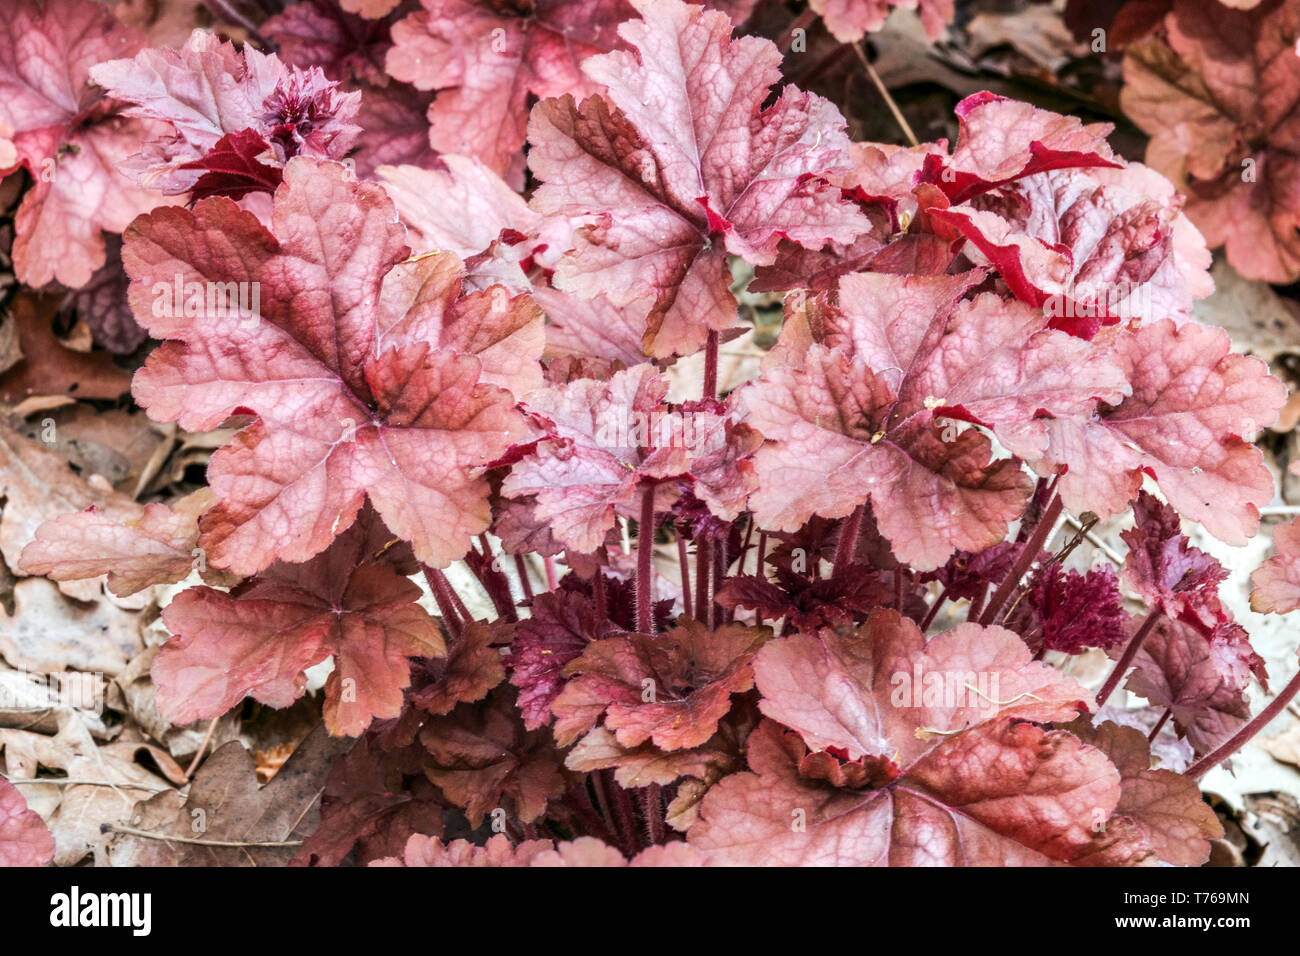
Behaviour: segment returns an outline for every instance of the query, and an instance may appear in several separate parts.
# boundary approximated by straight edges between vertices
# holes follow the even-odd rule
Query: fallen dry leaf
[[[130,391],[131,374],[117,366],[107,352],[82,353],[65,347],[53,333],[51,321],[58,306],[58,297],[41,297],[21,292],[13,301],[12,309],[22,359],[0,377],[0,402],[13,403],[34,395],[63,395],[95,399],[114,399]]]
[[[71,670],[117,675],[143,648],[138,612],[122,609],[105,600],[87,604],[77,603],[62,595],[53,583],[42,578],[26,578],[16,584],[14,590],[15,610],[11,616],[0,607],[0,653],[10,665],[44,673]]]
[[[117,490],[132,497],[156,452],[167,440],[163,426],[156,425],[142,412],[129,412],[119,409],[100,410],[84,403],[76,403],[33,416],[24,432],[37,441],[44,431],[54,439],[47,447],[64,457],[83,475],[96,474],[102,476]]]
[[[1273,737],[1260,737],[1257,742],[1262,748],[1277,760],[1300,767],[1300,721],[1293,721],[1289,727],[1281,733]]]
[[[69,780],[98,781],[92,784],[23,785],[24,794],[29,804],[43,814],[56,840],[55,865],[74,866],[105,841],[100,825],[124,820],[143,795],[168,788],[168,782],[134,761],[136,745],[127,743],[126,748],[97,745],[79,714],[64,710],[59,716],[59,732],[52,737],[19,731],[0,731],[0,744],[6,751],[6,765],[21,767],[24,778],[48,775],[38,769],[62,771]],[[17,759],[10,760],[13,749],[21,752]]]
[[[332,762],[353,745],[353,740],[327,737],[322,723],[307,737],[268,785],[259,788],[254,758],[240,743],[232,741],[219,748],[200,767],[187,798],[172,790],[139,803],[130,819],[130,827],[153,834],[173,836],[182,840],[238,844],[299,841],[315,828],[319,795]],[[294,855],[297,846],[215,846],[118,832],[107,846],[107,864],[114,866],[284,866]]]
[[[0,494],[4,499],[3,511],[0,515],[0,553],[10,568],[17,568],[22,550],[34,538],[36,530],[44,521],[94,506],[107,517],[120,521],[134,520],[142,513],[143,507],[115,491],[102,479],[84,480],[73,471],[64,458],[42,443],[30,440],[6,425],[0,424]],[[96,600],[102,592],[100,580],[66,581],[59,588],[66,594],[84,601]]]

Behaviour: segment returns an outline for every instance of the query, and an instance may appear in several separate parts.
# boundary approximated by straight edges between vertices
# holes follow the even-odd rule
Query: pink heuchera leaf
[[[1135,527],[1120,533],[1130,549],[1126,556],[1121,580],[1126,589],[1137,593],[1152,608],[1158,606],[1169,616],[1178,617],[1186,611],[1216,613],[1218,609],[1218,586],[1228,578],[1228,573],[1214,557],[1190,545],[1189,539],[1182,533],[1179,515],[1173,508],[1143,490],[1134,503]]]
[[[1093,841],[1091,820],[1110,818],[1121,796],[1120,774],[1100,752],[1063,731],[1046,731],[1025,721],[1063,720],[1094,705],[1086,691],[1071,678],[1030,658],[1029,649],[1010,631],[967,624],[927,641],[913,621],[884,610],[873,613],[856,633],[801,634],[769,642],[754,661],[761,708],[772,719],[748,737],[749,773],[729,775],[708,791],[688,841],[716,863],[783,865],[1021,865],[1073,860],[1088,851]],[[798,731],[786,735],[777,721]]]
[[[53,860],[55,849],[54,837],[38,813],[28,808],[20,792],[6,779],[0,777],[0,867],[30,867],[45,866]]]
[[[705,865],[705,858],[696,850],[682,841],[652,846],[639,853],[629,861],[621,852],[593,837],[580,837],[574,841],[560,843],[552,850],[545,851],[534,857],[530,865],[536,867],[686,867]]]
[[[451,253],[426,254],[398,264],[385,277],[380,299],[377,346],[380,351],[428,342],[478,359],[482,366],[481,380],[522,397],[543,384],[541,360],[545,342],[542,312],[528,295],[516,295],[500,285],[482,289],[469,289],[464,263]]]
[[[731,774],[709,790],[687,840],[713,863],[726,865],[955,866],[1043,866],[1083,853],[1092,839],[1091,819],[1109,817],[1120,799],[1120,775],[1102,753],[1067,733],[1005,718],[984,723],[947,739],[901,771],[890,784],[870,790],[839,787],[823,776],[801,776],[809,768],[807,749],[799,737],[769,720],[750,736],[748,744],[749,773]]]
[[[585,374],[579,377],[607,378],[615,372],[645,362],[641,344],[646,328],[646,318],[652,305],[649,299],[638,300],[625,306],[616,306],[604,294],[586,299],[550,288],[534,287],[532,293],[534,299],[546,313],[549,320],[547,331],[547,355],[553,359],[567,359],[577,365],[603,364],[608,370],[605,375]]]
[[[578,68],[585,57],[612,49],[617,42],[616,25],[636,15],[626,0],[545,0],[494,2],[487,0],[422,0],[423,10],[397,22],[392,31],[394,46],[387,55],[388,74],[420,89],[441,91],[429,109],[430,142],[438,151],[474,156],[516,186],[523,185],[523,147],[529,94],[546,97],[594,92],[595,87]]]
[[[998,195],[977,196],[968,204],[930,211],[931,216],[958,229],[978,250],[972,258],[985,258],[1001,273],[1014,295],[1036,308],[1041,307],[1057,327],[1091,339],[1099,327],[1132,318],[1185,320],[1190,317],[1193,300],[1214,291],[1208,272],[1211,257],[1199,233],[1181,213],[1181,200],[1168,180],[1138,163],[1122,168],[1062,169],[1036,174],[1001,187]]]
[[[991,444],[976,430],[959,431],[958,420],[988,426],[1004,447],[1033,463],[1048,453],[1049,423],[1055,419],[1085,424],[1095,413],[1099,399],[1118,403],[1128,391],[1122,371],[1104,351],[1050,328],[1042,313],[991,294],[958,301],[987,274],[977,270],[960,276],[902,276],[868,273],[842,277],[836,306],[820,295],[807,300],[807,308],[788,317],[762,379],[742,392],[750,423],[769,441],[755,456],[760,488],[750,499],[759,522],[790,531],[814,514],[840,518],[868,498],[876,505],[877,521],[898,557],[924,570],[942,564],[954,550],[980,551],[1004,539],[1006,522],[1021,513],[1028,488],[1015,460],[991,461]]]
[[[478,272],[493,273],[499,283],[520,291],[531,288],[526,273],[534,264],[552,265],[568,246],[572,227],[563,218],[546,218],[531,210],[523,198],[493,171],[476,159],[449,154],[439,157],[434,168],[425,169],[409,165],[379,167],[377,171],[407,227],[409,240],[418,253],[444,249],[475,263]]]
[[[924,410],[895,426],[889,416],[897,401],[887,382],[858,360],[816,344],[805,354],[803,369],[774,369],[743,393],[751,423],[767,440],[754,457],[760,483],[750,502],[759,525],[771,529],[793,531],[815,513],[827,517],[845,517],[869,498],[876,511],[880,527],[900,558],[924,570],[941,564],[955,549],[979,550],[1004,538],[1009,522],[1022,512],[1030,484],[1014,460],[992,461],[989,440],[971,429],[944,443],[933,413]]]
[[[117,59],[94,66],[91,77],[117,98],[131,104],[126,114],[169,123],[172,135],[144,146],[136,162],[142,184],[156,186],[171,195],[188,192],[203,172],[186,164],[201,160],[226,136],[248,129],[268,142],[281,165],[298,154],[320,159],[339,159],[346,155],[362,131],[354,123],[361,94],[343,92],[317,68],[305,71],[285,67],[274,54],[262,54],[249,45],[240,50],[209,33],[195,31],[182,49],[145,49],[131,59]]]
[[[107,585],[113,593],[123,597],[154,585],[182,580],[198,565],[195,549],[198,538],[198,518],[216,499],[206,487],[178,501],[174,509],[162,503],[148,503],[138,517],[122,521],[93,508],[46,521],[37,530],[34,540],[24,548],[19,564],[26,573],[47,576],[56,581],[79,580],[108,575]]]
[[[571,770],[584,773],[613,768],[616,783],[625,788],[633,789],[655,784],[666,786],[688,778],[698,781],[714,782],[723,775],[737,768],[741,746],[734,729],[724,720],[716,734],[699,747],[666,751],[649,743],[627,748],[619,744],[613,732],[602,725],[592,729],[569,750],[564,764]]]
[[[1209,840],[1221,838],[1224,832],[1212,808],[1205,801],[1196,782],[1170,770],[1152,769],[1150,747],[1141,731],[1108,721],[1094,727],[1082,719],[1072,722],[1067,728],[1082,741],[1103,751],[1121,774],[1121,798],[1103,831],[1095,835],[1096,848],[1078,861],[1090,865],[1135,865],[1152,856],[1177,866],[1201,866],[1211,854]],[[1135,826],[1142,836],[1139,846],[1127,838],[1126,828]]]
[[[1049,438],[1048,459],[1069,465],[1058,486],[1067,507],[1077,513],[1089,510],[1105,516],[1124,510],[1138,492],[1144,473],[1153,476],[1173,508],[1228,544],[1243,545],[1258,527],[1258,508],[1273,497],[1273,480],[1258,449],[1242,438],[1274,422],[1287,392],[1260,359],[1232,353],[1227,332],[1190,323],[1179,327],[1165,319],[1119,335],[1111,353],[1132,386],[1132,394],[1114,407],[1101,406],[1089,419],[1061,418],[1044,422]]]
[[[429,753],[426,774],[454,804],[464,808],[472,826],[478,827],[487,813],[500,806],[512,807],[519,821],[532,822],[542,815],[550,798],[559,795],[565,788],[559,757],[546,731],[524,731],[518,718],[512,689],[504,686],[486,700],[475,704],[462,704],[448,716],[432,718],[420,732],[420,740]]]
[[[699,852],[681,842],[648,847],[629,861],[617,850],[598,839],[586,836],[556,845],[547,840],[531,840],[513,846],[504,834],[494,835],[481,847],[461,838],[444,845],[439,838],[415,834],[409,838],[401,858],[393,857],[372,861],[370,866],[407,867],[584,867],[661,866],[672,867],[704,865],[704,858]]]
[[[717,514],[730,520],[738,514],[754,481],[745,461],[756,443],[748,429],[736,420],[736,412],[724,403],[712,403],[706,410],[696,411],[693,406],[672,407],[664,402],[668,384],[650,364],[640,364],[612,376],[607,382],[585,379],[532,392],[525,401],[526,409],[545,421],[548,438],[514,467],[501,489],[509,497],[535,499],[535,520],[550,524],[550,533],[565,546],[585,553],[596,549],[614,525],[616,514],[638,517],[641,487],[656,482],[656,510],[667,511],[678,495],[677,486],[663,479],[692,477],[694,491]]]
[[[965,98],[955,107],[961,130],[951,158],[936,155],[927,158],[923,179],[938,184],[953,206],[1021,178],[1055,169],[1119,165],[1105,140],[1114,127],[1108,123],[1084,125],[1076,118],[1062,115],[982,91]]]
[[[750,664],[756,651],[770,635],[770,630],[729,623],[712,632],[702,623],[683,617],[673,629],[657,635],[629,634],[594,641],[564,668],[570,679],[551,707],[556,719],[553,731],[560,746],[566,746],[595,726],[603,714],[605,727],[614,733],[619,746],[631,748],[649,741],[662,750],[688,749],[702,745],[717,731],[718,723],[731,709],[731,695],[744,692],[754,685]]]
[[[405,577],[415,566],[401,546],[386,549],[394,536],[369,511],[344,532],[325,553],[302,565],[279,564],[227,594],[207,587],[184,590],[164,610],[163,621],[173,636],[161,649],[152,668],[161,714],[171,723],[184,724],[221,715],[248,694],[272,707],[287,707],[304,691],[305,670],[333,656],[335,666],[326,684],[325,720],[331,734],[358,736],[375,717],[395,717],[400,713],[409,676],[408,656],[442,656],[446,649],[436,621],[417,604],[421,589]]]
[[[513,381],[525,372],[526,361],[501,342],[539,322],[535,311],[509,296],[458,300],[445,263],[422,260],[392,271],[407,253],[392,205],[378,185],[351,182],[342,167],[301,158],[290,161],[275,199],[271,232],[227,199],[204,200],[192,212],[173,208],[138,220],[128,233],[124,251],[136,315],[155,337],[168,340],[135,377],[135,398],[156,420],[175,420],[194,432],[212,429],[240,409],[259,417],[213,456],[207,477],[220,502],[203,517],[200,542],[213,566],[253,574],[276,560],[304,560],[322,551],[353,520],[367,495],[396,534],[412,542],[420,561],[441,566],[463,555],[471,537],[489,527],[488,484],[478,471],[527,434],[510,394],[487,381]],[[193,288],[212,299],[214,287],[233,289],[244,282],[244,310],[193,303]]]
[[[1170,5],[1161,36],[1130,47],[1125,56],[1121,101],[1126,115],[1151,136],[1146,155],[1148,163],[1176,181],[1188,195],[1187,210],[1212,247],[1225,246],[1229,263],[1244,277],[1288,284],[1300,276],[1300,207],[1293,184],[1300,171],[1293,148],[1296,126],[1295,104],[1300,97],[1300,66],[1294,54],[1295,10],[1287,3],[1249,12],[1230,10],[1218,3],[1202,4],[1179,0]]]
[[[829,629],[771,641],[754,662],[762,713],[799,733],[812,751],[832,749],[849,762],[864,756],[884,757],[904,768],[948,736],[996,719],[1011,717],[1042,722],[1070,719],[1080,711],[1092,709],[1091,697],[1075,680],[1044,664],[1031,661],[1031,653],[1017,636],[1003,628],[964,624],[926,641],[916,624],[891,610],[878,610],[855,632],[842,636]]]
[[[828,31],[842,43],[855,43],[860,41],[866,33],[878,31],[883,26],[891,8],[889,0],[811,0],[810,7],[821,16]]]
[[[885,377],[874,372],[863,360],[817,344],[806,350],[802,368],[775,368],[741,393],[749,414],[747,421],[767,439],[754,457],[760,485],[750,501],[758,523],[769,529],[793,531],[815,514],[830,518],[845,517],[869,498],[880,526],[899,558],[923,569],[940,565],[955,549],[980,550],[1000,541],[1028,498],[1029,482],[1014,460],[991,461],[991,443],[971,428],[945,442],[933,412],[923,406],[914,414],[892,415],[899,400]]]
[[[18,163],[18,155],[12,139],[14,132],[13,128],[2,118],[0,118],[0,175],[8,175]]]
[[[341,8],[348,12],[367,19],[375,19],[383,17],[392,12],[402,0],[339,0]]]
[[[953,0],[870,0],[811,0],[810,8],[821,15],[829,32],[842,43],[855,43],[861,41],[864,35],[881,29],[891,10],[896,7],[917,8],[927,35],[933,40],[942,35],[945,25],[953,20],[955,13]]]
[[[1286,613],[1300,609],[1300,518],[1274,529],[1273,542],[1276,553],[1251,575],[1251,580],[1254,587],[1250,599],[1252,609],[1260,613]]]
[[[643,17],[620,26],[620,33],[639,53],[615,52],[587,59],[582,69],[608,91],[577,104],[572,97],[544,101],[535,108],[529,125],[530,165],[543,184],[533,196],[533,207],[546,214],[595,215],[597,222],[577,230],[574,250],[558,265],[554,284],[589,298],[603,291],[618,305],[649,295],[656,298],[643,344],[647,353],[661,357],[696,351],[709,330],[724,330],[734,324],[736,303],[729,290],[728,252],[757,265],[772,264],[782,237],[816,249],[829,241],[850,242],[871,224],[820,177],[849,167],[849,147],[842,118],[829,102],[788,87],[766,111],[760,107],[779,77],[780,54],[774,44],[755,36],[729,40],[730,24],[724,15],[674,0],[643,1],[637,6]]]
[[[157,192],[137,186],[122,170],[123,163],[140,142],[155,132],[151,125],[123,117],[88,80],[92,64],[116,56],[131,56],[144,44],[144,35],[120,25],[106,6],[87,0],[14,0],[0,26],[0,121],[12,146],[0,160],[0,168],[20,164],[31,173],[33,185],[25,195],[16,216],[12,266],[19,281],[37,288],[55,280],[74,289],[86,284],[106,260],[104,232],[120,232],[137,215],[164,201]]]
[[[1242,726],[1250,716],[1250,707],[1244,692],[1253,672],[1262,677],[1262,662],[1252,650],[1241,626],[1226,622],[1210,631],[1192,622],[1162,617],[1145,639],[1134,659],[1134,667],[1124,686],[1159,707],[1171,709],[1179,735],[1185,735],[1198,755],[1206,754]],[[1110,652],[1117,657],[1119,649]]]
[[[408,840],[401,858],[392,857],[371,861],[370,866],[404,867],[521,867],[530,865],[531,860],[541,853],[550,850],[553,845],[549,840],[524,841],[515,846],[505,834],[497,834],[491,837],[481,846],[464,839],[457,839],[444,844],[440,838],[414,833]]]

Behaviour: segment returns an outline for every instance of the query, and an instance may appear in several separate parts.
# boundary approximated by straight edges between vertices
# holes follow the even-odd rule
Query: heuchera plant
[[[1182,533],[1185,520],[1236,546],[1255,534],[1275,483],[1249,436],[1274,420],[1286,391],[1260,360],[1231,353],[1227,333],[1191,320],[1191,302],[1211,291],[1206,246],[1166,179],[1111,152],[1108,130],[983,92],[958,105],[959,138],[910,148],[850,142],[833,104],[781,82],[779,49],[761,37],[734,37],[727,14],[674,0],[524,4],[429,1],[393,26],[387,71],[431,91],[432,146],[448,152],[431,168],[393,164],[362,180],[343,162],[359,134],[357,97],[321,74],[199,35],[180,51],[121,47],[89,72],[114,97],[115,122],[159,125],[130,168],[179,198],[131,221],[122,248],[135,318],[160,344],[134,379],[133,397],[155,419],[198,431],[242,425],[210,461],[210,492],[122,517],[95,509],[45,522],[21,557],[24,570],[65,581],[106,575],[115,594],[188,578],[197,548],[205,577],[171,600],[153,676],[163,717],[179,724],[218,716],[247,696],[280,708],[304,694],[310,669],[328,663],[323,716],[330,733],[358,738],[333,771],[300,863],[430,866],[793,864],[977,865],[1203,863],[1220,828],[1196,785],[1300,692],[1296,676],[1252,719],[1245,692],[1265,668],[1217,592],[1226,571]],[[722,394],[719,347],[740,331],[732,277],[751,267],[754,290],[784,293],[784,326],[754,379]],[[1254,608],[1283,614],[1300,608],[1300,525],[1290,525],[1255,578]],[[1068,513],[1082,526],[1133,511],[1123,567],[1066,568],[1085,531],[1057,533]],[[812,3],[842,40],[861,37],[890,3]],[[1154,707],[1149,734],[1098,715],[1120,683]],[[1067,673],[1073,655],[1107,653],[1115,663],[1095,692]],[[1161,732],[1187,739],[1191,766],[1156,766],[1149,747]],[[448,809],[495,833],[487,840],[443,839]],[[0,825],[38,842],[14,797],[0,789]],[[700,352],[704,368],[688,395],[672,392],[673,366]],[[348,16],[390,18],[394,2],[345,2]],[[928,23],[951,15],[949,4],[921,3]],[[20,242],[40,245],[20,214]]]

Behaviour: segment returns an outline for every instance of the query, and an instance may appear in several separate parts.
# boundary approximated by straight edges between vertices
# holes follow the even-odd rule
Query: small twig
[[[304,841],[300,840],[272,841],[224,841],[175,836],[111,823],[101,824],[101,832],[111,832],[135,836],[142,838],[193,845],[222,848],[264,847],[268,848],[301,846]]]
[[[1122,567],[1124,563],[1124,558],[1094,534],[1091,530],[1084,528],[1084,525],[1073,516],[1067,513],[1065,517],[1066,522],[1078,531],[1082,531],[1084,539],[1105,555],[1114,565]]]
[[[203,0],[204,3],[216,17],[246,30],[250,38],[254,40],[264,49],[269,49],[273,47],[259,31],[256,24],[237,10],[226,0]]]
[[[5,780],[14,785],[52,784],[62,786],[80,785],[103,786],[152,792],[162,792],[174,789],[166,786],[147,784],[136,784],[77,778],[15,778],[0,774]]]
[[[221,716],[213,718],[209,724],[205,735],[189,766],[184,775],[187,781],[191,779],[196,771],[205,752],[212,739],[215,729]]]
[[[861,47],[856,44],[850,44],[855,54],[865,69],[869,77],[882,97],[911,146],[916,147],[919,143],[917,137],[876,71],[867,58]]]

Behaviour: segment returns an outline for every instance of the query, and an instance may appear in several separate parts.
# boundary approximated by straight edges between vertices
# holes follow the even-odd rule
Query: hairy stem
[[[676,537],[682,593],[683,611],[687,617],[692,617],[692,596],[688,555],[686,538],[678,527]]]
[[[637,537],[637,566],[635,586],[636,592],[637,627],[639,634],[654,634],[654,624],[652,611],[653,603],[652,562],[654,543],[654,508],[655,486],[649,483],[643,490]]]
[[[482,551],[481,561],[468,563],[470,567],[475,573],[500,617],[505,620],[513,622],[518,620],[514,599],[511,593],[508,579],[499,566],[487,534],[483,533],[478,538]]]
[[[642,848],[642,844],[636,832],[633,807],[628,792],[614,780],[614,771],[607,770],[607,792],[622,839],[625,855],[632,857]]]
[[[710,602],[709,581],[711,573],[711,543],[707,536],[703,536],[696,541],[696,594],[695,605],[696,619],[708,626],[710,625]]]
[[[1097,695],[1097,704],[1100,709],[1118,685],[1148,635],[1162,615],[1162,610],[1158,607],[1150,612],[1130,641]]]
[[[531,601],[534,596],[532,585],[528,575],[525,561],[522,554],[515,554],[514,561],[522,592],[527,600]]]
[[[661,788],[660,784],[652,784],[640,791],[642,815],[646,824],[648,840],[651,845],[657,845],[663,842],[665,833]]]
[[[608,609],[606,591],[603,572],[597,569],[593,584],[593,594],[597,619],[602,625],[608,618]]]
[[[703,399],[715,399],[717,395],[719,338],[718,331],[710,330],[707,335],[705,357],[705,362],[702,395]]]
[[[728,535],[724,535],[718,539],[714,547],[714,570],[712,587],[714,598],[710,608],[711,626],[715,628],[723,623],[727,612],[716,603],[716,593],[722,586],[725,578],[728,565],[727,554]]]
[[[1194,780],[1198,779],[1214,767],[1235,753],[1255,736],[1286,708],[1289,703],[1300,693],[1300,671],[1298,671],[1289,682],[1267,706],[1240,730],[1225,742],[1184,771],[1184,775]]]
[[[585,786],[575,786],[568,791],[566,802],[588,831],[588,835],[597,836],[607,842],[617,842],[617,836],[613,832],[609,824],[600,814],[592,804]]]
[[[444,623],[453,639],[459,639],[463,630],[464,622],[449,595],[449,586],[442,572],[423,564],[422,569]]]
[[[846,570],[853,560],[864,514],[865,504],[858,506],[841,525],[832,568],[832,576],[837,575]]]
[[[997,614],[1030,567],[1050,535],[1063,508],[1063,504],[1059,496],[1054,496],[1040,517],[1008,574],[1000,584],[984,608],[979,620],[980,625],[989,626],[996,620]]]

